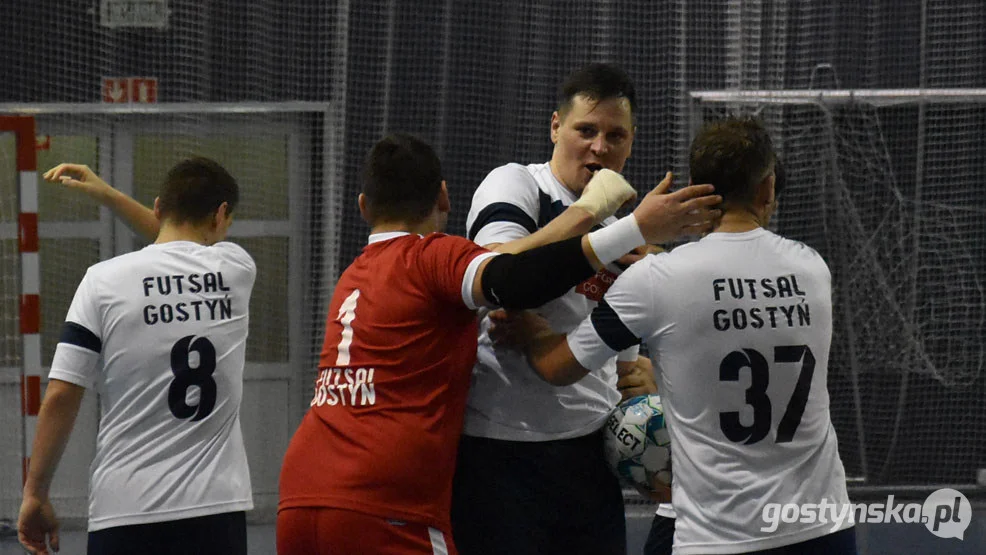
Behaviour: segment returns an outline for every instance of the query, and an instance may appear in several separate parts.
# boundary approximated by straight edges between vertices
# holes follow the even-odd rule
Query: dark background
[[[365,0],[343,4],[316,1],[238,0],[228,2],[170,1],[171,19],[168,29],[109,29],[99,26],[96,2],[15,0],[2,3],[0,102],[98,102],[100,76],[151,75],[160,78],[159,102],[328,100],[345,103],[345,200],[356,198],[360,160],[373,142],[388,130],[412,131],[432,141],[442,158],[453,201],[450,232],[462,234],[472,191],[490,169],[507,162],[544,162],[551,155],[548,128],[555,88],[566,73],[590,60],[620,63],[638,86],[638,132],[626,175],[643,190],[669,169],[680,169],[689,138],[687,91],[715,89],[865,89],[986,87],[986,7],[983,3],[905,0],[780,2],[664,1],[397,1]],[[832,266],[837,316],[830,377],[833,413],[849,475],[862,475],[864,442],[869,484],[968,483],[986,462],[986,381],[982,378],[984,241],[984,209],[986,104],[912,105],[881,107],[863,105],[774,108],[763,111],[788,165],[791,182],[777,221],[780,231],[819,249]],[[340,261],[343,267],[359,252],[367,231],[355,210],[345,209]]]

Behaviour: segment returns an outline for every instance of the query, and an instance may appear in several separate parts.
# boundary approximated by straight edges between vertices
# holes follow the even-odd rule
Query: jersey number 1
[[[724,412],[720,413],[720,427],[727,438],[736,443],[754,444],[765,438],[770,430],[772,418],[772,408],[770,399],[766,393],[770,378],[768,363],[764,356],[755,349],[744,349],[729,353],[721,362],[719,372],[720,381],[738,381],[740,370],[749,367],[751,375],[751,385],[746,391],[745,402],[753,407],[754,419],[752,425],[746,426],[741,423],[739,411]],[[801,421],[807,403],[816,361],[808,345],[774,347],[774,363],[802,363],[801,370],[791,398],[777,430],[776,443],[785,443],[791,441]]]
[[[171,367],[174,377],[168,390],[168,402],[170,410],[176,418],[185,419],[192,417],[192,421],[200,421],[211,413],[215,405],[217,393],[217,385],[212,375],[216,368],[216,354],[214,345],[205,337],[190,336],[182,337],[173,347],[171,353]],[[194,386],[199,387],[199,401],[197,405],[189,405],[186,399],[188,388]],[[198,352],[198,366],[192,369],[189,364],[189,355],[193,352]]]
[[[337,355],[336,367],[341,367],[348,366],[350,362],[350,349],[353,339],[353,331],[352,324],[356,317],[356,312],[357,303],[360,293],[359,289],[355,289],[343,302],[340,307],[338,315],[339,320],[343,327],[340,341],[337,347],[338,354]]]

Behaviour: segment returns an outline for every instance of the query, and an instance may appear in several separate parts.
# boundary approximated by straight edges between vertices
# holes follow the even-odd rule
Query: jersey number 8
[[[193,341],[194,335],[181,338],[171,349],[171,370],[175,376],[170,385],[168,395],[169,408],[176,418],[185,419],[192,417],[192,421],[200,421],[211,413],[215,405],[217,393],[217,385],[212,375],[216,368],[216,353],[213,345],[206,337],[199,337]],[[199,400],[197,405],[188,405],[187,400],[187,392],[192,385],[199,388]],[[198,352],[198,364],[194,369],[188,364],[191,352]]]

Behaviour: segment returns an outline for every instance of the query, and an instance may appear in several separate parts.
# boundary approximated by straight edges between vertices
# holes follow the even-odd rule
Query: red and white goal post
[[[41,321],[40,304],[40,271],[39,252],[36,129],[34,117],[19,115],[0,115],[0,133],[12,133],[15,138],[17,185],[17,240],[20,268],[18,326],[21,348],[20,358],[21,476],[22,482],[26,477],[41,399],[41,380],[42,368],[40,326]]]

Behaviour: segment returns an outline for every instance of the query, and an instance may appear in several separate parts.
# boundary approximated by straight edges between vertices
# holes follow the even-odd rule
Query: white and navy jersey
[[[713,233],[697,242],[639,261],[621,275],[598,308],[567,339],[574,356],[587,368],[596,368],[624,346],[642,337],[661,376],[659,385],[672,441],[672,497],[676,514],[675,553],[737,553],[769,549],[812,539],[834,532],[831,523],[782,522],[774,532],[761,532],[764,504],[833,503],[841,508],[848,503],[845,475],[830,417],[827,379],[832,323],[831,275],[823,259],[811,248],[763,229],[740,233]]]
[[[208,246],[178,241],[158,244],[96,264],[88,269],[72,301],[48,377],[99,390],[101,414],[95,458],[91,464],[89,530],[197,517],[212,514],[252,509],[252,490],[239,418],[248,323],[248,308],[256,274],[256,265],[245,249],[227,241]]]
[[[488,335],[489,319],[485,316],[481,320],[477,362],[474,368],[464,427],[466,435],[516,441],[543,441],[576,437],[590,433],[599,428],[620,398],[616,388],[615,362],[612,358],[577,383],[566,387],[556,387],[540,379],[521,354],[514,350],[494,347]],[[531,235],[565,210],[577,197],[553,176],[548,163],[528,165],[509,164],[493,170],[476,190],[467,219],[467,236],[479,245],[508,242]],[[546,318],[555,331],[562,333],[572,330],[592,310],[615,279],[618,268],[609,268],[578,285],[561,297],[540,307],[537,312]],[[616,218],[610,218],[603,223],[612,223]]]

